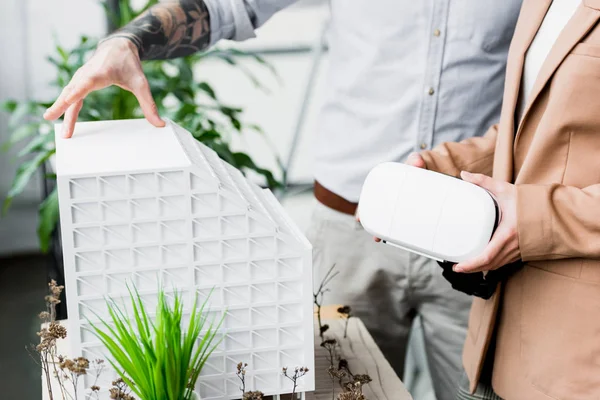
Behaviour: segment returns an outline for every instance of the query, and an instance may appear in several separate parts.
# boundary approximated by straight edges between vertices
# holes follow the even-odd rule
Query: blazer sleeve
[[[531,184],[516,185],[517,201],[517,225],[521,255],[524,261],[572,258],[585,258],[600,259],[600,183],[583,188],[554,184],[541,185]]]
[[[424,160],[427,169],[446,174],[458,177],[463,170],[474,173],[480,173],[491,176],[493,167],[493,161],[495,150],[498,131],[498,125],[494,124],[483,137],[473,137],[460,142],[450,142],[444,143],[429,151],[425,151],[420,153]]]

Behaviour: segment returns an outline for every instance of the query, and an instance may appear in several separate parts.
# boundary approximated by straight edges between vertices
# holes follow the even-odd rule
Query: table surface
[[[351,371],[355,374],[368,374],[373,381],[362,389],[367,400],[411,400],[412,398],[397,375],[376,344],[361,320],[357,318],[350,318],[348,326],[347,337],[344,339],[345,320],[339,317],[336,306],[327,306],[322,309],[323,324],[328,324],[329,328],[325,334],[326,338],[335,338],[340,345],[340,355],[347,360]],[[305,394],[307,400],[332,400],[332,383],[327,372],[329,365],[327,350],[320,346],[321,340],[317,329],[315,329],[315,360],[316,388],[315,392]],[[337,382],[334,386],[336,395],[342,391]]]
[[[346,339],[344,333],[346,321],[340,317],[336,310],[338,306],[327,306],[322,309],[322,322],[329,325],[329,330],[324,334],[328,338],[335,338],[340,346],[339,350],[340,356],[347,360],[351,371],[355,374],[368,374],[373,381],[362,389],[367,400],[412,400],[412,398],[376,344],[360,319],[354,317],[349,320]],[[333,385],[327,371],[329,364],[327,350],[319,345],[322,341],[318,332],[317,323],[315,317],[315,362],[316,390],[305,394],[305,400],[332,400],[332,388],[335,392],[335,396],[343,390],[337,382]],[[60,354],[69,354],[66,341],[60,341],[58,345]],[[43,399],[47,399],[46,391],[44,390]]]

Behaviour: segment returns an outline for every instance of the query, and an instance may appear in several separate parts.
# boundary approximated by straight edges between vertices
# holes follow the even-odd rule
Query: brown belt
[[[317,200],[324,205],[337,211],[347,214],[351,215],[355,215],[357,207],[357,203],[354,203],[347,200],[334,193],[322,186],[319,182],[315,181],[314,186],[314,194]]]

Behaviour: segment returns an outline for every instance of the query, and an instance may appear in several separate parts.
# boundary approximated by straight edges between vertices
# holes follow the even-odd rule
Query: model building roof
[[[156,128],[144,119],[94,122],[83,122],[77,123],[74,136],[69,140],[56,140],[57,150],[62,155],[57,158],[57,173],[63,175],[105,174],[120,173],[130,170],[159,169],[171,169],[189,167],[191,163],[180,143],[175,132],[175,124],[168,122],[165,128]]]

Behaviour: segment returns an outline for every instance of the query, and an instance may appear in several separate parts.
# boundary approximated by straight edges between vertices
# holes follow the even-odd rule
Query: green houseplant
[[[243,171],[251,170],[262,176],[270,188],[278,187],[279,183],[271,171],[261,168],[246,153],[233,151],[230,145],[231,136],[249,130],[261,131],[259,127],[243,123],[241,118],[242,110],[222,103],[213,88],[206,82],[194,78],[193,67],[207,58],[217,58],[235,67],[250,78],[257,86],[261,85],[251,72],[237,62],[237,57],[245,54],[236,50],[213,49],[204,53],[173,60],[144,62],[144,71],[150,84],[160,115],[174,120],[191,132],[195,138],[215,150],[224,160]],[[11,138],[2,146],[6,149],[18,144],[24,147],[16,154],[20,162],[11,187],[4,200],[3,213],[7,212],[13,199],[22,192],[31,178],[50,161],[55,151],[53,125],[42,119],[42,113],[52,102],[34,101],[6,101],[1,107],[10,114],[8,126]],[[116,120],[144,117],[134,95],[117,87],[111,87],[89,94],[79,116],[80,121]],[[65,86],[95,49],[99,39],[83,36],[77,46],[69,50],[57,45],[55,54],[47,58],[56,70],[56,78],[50,83],[59,89]],[[53,189],[39,207],[38,235],[41,249],[44,253],[49,250],[53,234],[58,221],[58,194]],[[108,18],[114,28],[122,26],[159,1],[149,0],[139,9],[134,9],[130,0],[118,0],[118,12],[111,9],[107,2],[103,3]],[[253,55],[253,59],[267,68],[272,69],[261,57]],[[54,174],[46,174],[45,179],[55,179]]]
[[[171,306],[163,290],[159,291],[155,317],[151,319],[136,289],[129,290],[133,315],[127,315],[126,311],[112,300],[108,300],[107,304],[111,321],[100,320],[100,324],[92,324],[92,330],[106,348],[111,356],[109,362],[128,386],[141,400],[194,400],[196,395],[192,392],[203,366],[220,341],[217,337],[217,332],[223,320],[217,321],[208,321],[205,311],[208,298],[197,308],[197,297],[190,309],[189,321],[186,327],[183,321],[184,313],[184,306],[181,295],[175,291]]]

